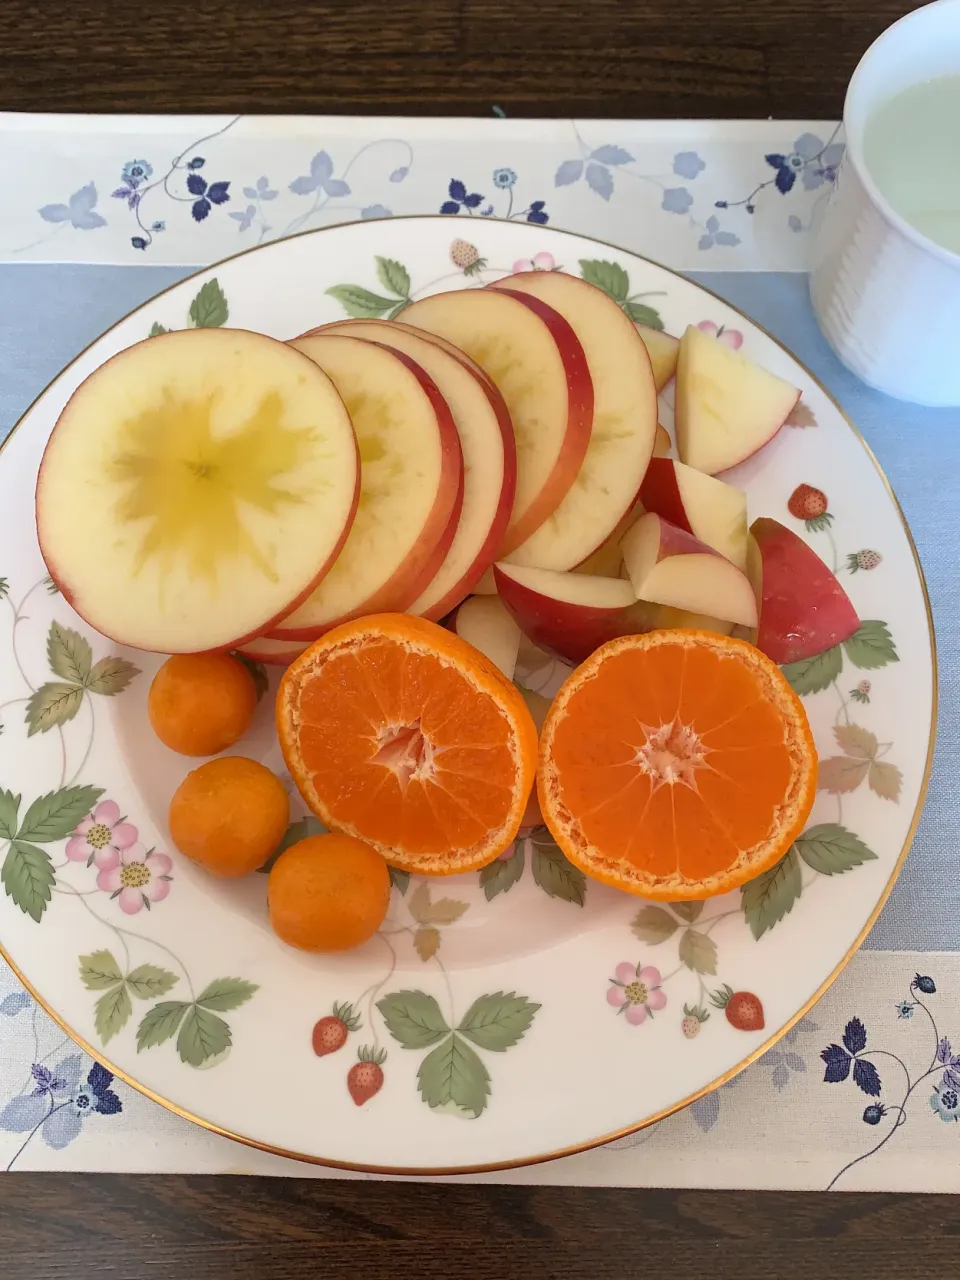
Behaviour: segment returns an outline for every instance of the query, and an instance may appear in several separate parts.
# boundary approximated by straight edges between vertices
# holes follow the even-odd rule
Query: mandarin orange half
[[[485,656],[454,634],[419,617],[384,613],[357,619],[330,630],[293,662],[282,679],[277,698],[277,730],[284,759],[306,803],[325,825],[368,842],[393,866],[428,875],[443,875],[479,868],[494,860],[516,838],[533,785],[537,754],[537,731],[521,694]]]
[[[538,793],[544,820],[567,858],[592,877],[645,898],[668,900],[701,899],[731,890],[776,864],[802,830],[816,796],[817,754],[803,707],[777,666],[747,642],[706,632],[676,630],[615,639],[602,646],[569,677],[555,698],[541,733]]]

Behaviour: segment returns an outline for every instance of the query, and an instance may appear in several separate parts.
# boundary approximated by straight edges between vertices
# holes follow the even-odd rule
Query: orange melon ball
[[[342,951],[361,945],[376,933],[387,913],[391,888],[387,865],[381,855],[368,844],[349,835],[333,833],[303,839],[283,852],[269,873],[268,900],[271,925],[282,940],[292,946],[314,952]]]
[[[228,878],[242,877],[262,866],[280,843],[289,822],[289,798],[281,781],[262,764],[243,757],[223,757],[204,764],[187,775],[173,796],[169,812],[169,823],[172,839],[179,851],[215,875]]]
[[[225,653],[176,654],[167,660],[155,675],[149,691],[148,712],[151,725],[158,738],[168,747],[181,754],[193,756],[214,755],[235,744],[249,728],[256,708],[257,698],[254,680],[248,669],[237,658]]]

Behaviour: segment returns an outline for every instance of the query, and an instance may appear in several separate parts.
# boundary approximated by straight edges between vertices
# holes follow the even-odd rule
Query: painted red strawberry
[[[369,1046],[364,1046],[359,1050],[358,1061],[350,1069],[347,1076],[347,1087],[352,1099],[357,1106],[361,1106],[377,1094],[382,1087],[384,1080],[382,1065],[387,1056],[386,1050],[376,1050]]]
[[[315,1024],[312,1034],[312,1043],[315,1054],[319,1057],[325,1056],[339,1050],[346,1042],[349,1032],[357,1030],[361,1024],[360,1016],[355,1013],[351,1004],[334,1004],[333,1014],[323,1017]]]
[[[799,520],[804,520],[808,531],[820,531],[829,526],[833,518],[828,511],[828,499],[823,491],[807,484],[801,484],[794,490],[787,503],[790,514]]]
[[[766,1025],[762,1003],[758,997],[752,993],[744,991],[734,992],[728,984],[723,984],[721,988],[710,995],[711,1003],[717,1008],[723,1010],[728,1021],[735,1029],[750,1032],[762,1030]]]

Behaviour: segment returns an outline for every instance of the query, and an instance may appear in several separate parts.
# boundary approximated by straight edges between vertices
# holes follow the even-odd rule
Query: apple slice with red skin
[[[661,391],[675,374],[681,340],[663,331],[639,324],[635,326],[647,349],[651,364],[657,393]]]
[[[513,680],[522,637],[520,628],[499,597],[495,596],[473,596],[461,603],[447,621],[447,627],[490,659],[509,680]]]
[[[274,640],[263,636],[247,641],[236,649],[237,653],[250,660],[272,665],[286,667],[304,652],[312,642],[308,641],[290,641]]]
[[[648,352],[632,321],[605,292],[584,280],[562,272],[533,271],[512,275],[490,287],[516,298],[537,299],[554,308],[570,325],[584,351],[593,388],[593,415],[590,443],[576,479],[552,514],[520,545],[503,557],[513,563],[562,571],[573,568],[602,544],[634,503],[653,451],[657,427],[657,396]]]
[[[746,570],[747,546],[747,495],[735,487],[674,460],[654,458],[650,463],[640,490],[640,499],[646,511],[655,513],[679,528],[684,529],[711,548],[730,560],[741,570]]]
[[[676,527],[656,514],[646,513],[634,523],[621,540],[625,568],[638,599],[701,614],[743,626],[757,626],[757,605],[753,589],[745,573],[687,531]]]
[[[357,435],[361,462],[361,493],[356,518],[337,561],[308,600],[267,634],[274,640],[313,640],[340,622],[374,612],[404,612],[437,574],[456,534],[463,497],[463,468],[459,436],[451,412],[432,379],[407,354],[341,334],[321,334],[295,340],[290,345],[311,359],[328,374],[345,403]]]
[[[742,351],[731,348],[695,326],[689,326],[681,339],[676,378],[675,417],[678,450],[681,461],[711,476],[731,468],[753,455],[776,435],[801,396],[799,390],[749,359]]]
[[[772,518],[759,518],[750,526],[760,559],[759,587],[760,601],[757,647],[775,662],[784,665],[814,657],[850,638],[861,627],[860,619],[837,578],[802,538]]]
[[[593,387],[584,351],[569,323],[556,310],[536,297],[487,289],[469,289],[431,295],[411,304],[404,312],[405,321],[455,344],[482,368],[502,393],[513,424],[517,450],[517,483],[513,510],[499,554],[507,555],[527,539],[555,511],[577,478],[589,445],[593,416]]]

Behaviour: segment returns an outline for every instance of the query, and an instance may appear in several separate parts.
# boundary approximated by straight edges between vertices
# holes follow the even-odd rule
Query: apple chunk
[[[860,620],[848,597],[835,576],[812,549],[796,534],[772,518],[759,518],[750,529],[759,554],[760,610],[757,647],[777,664],[787,664],[816,656],[849,638],[860,628]]]
[[[522,544],[556,509],[577,478],[589,444],[593,414],[593,388],[584,352],[570,324],[552,307],[531,296],[510,296],[497,290],[469,289],[431,295],[414,303],[404,311],[405,321],[455,344],[483,369],[504,396],[513,425],[517,451],[517,481],[513,509],[500,552],[503,556]]]
[[[801,396],[799,390],[697,327],[689,326],[681,339],[676,379],[675,421],[680,460],[710,475],[732,468],[757,452],[777,433]]]
[[[513,679],[521,642],[521,630],[498,596],[474,596],[462,602],[451,616],[447,625],[460,637],[472,645],[490,659],[509,680]]]
[[[602,544],[633,504],[653,451],[657,428],[657,396],[648,352],[633,323],[606,293],[586,281],[562,272],[533,271],[510,276],[493,287],[512,296],[527,295],[549,304],[568,321],[584,351],[593,388],[594,401],[590,443],[576,480],[552,514],[521,544],[505,557],[512,563],[558,570],[571,569]]]
[[[132,647],[169,653],[225,649],[262,632],[307,597],[339,555],[357,510],[359,470],[356,442],[348,414],[331,380],[306,358],[278,341],[241,330],[201,329],[164,334],[119,352],[88,377],[69,399],[47,443],[37,480],[36,505],[39,542],[52,579],[80,615],[99,632]]]
[[[757,606],[753,589],[745,573],[685,530],[676,527],[656,514],[648,513],[631,526],[620,542],[625,568],[638,599],[749,627],[757,625]]]
[[[463,485],[462,455],[457,431],[449,409],[432,381],[409,356],[357,338],[322,334],[296,340],[291,345],[328,373],[346,405],[358,438],[361,463],[361,493],[355,521],[339,557],[312,595],[268,634],[275,639],[314,639],[341,621],[368,613],[405,610],[439,571],[455,535],[462,501]]]
[[[653,372],[656,389],[658,394],[675,374],[678,360],[680,340],[665,332],[639,324],[635,326],[647,349]]]
[[[747,554],[747,496],[740,490],[684,464],[668,459],[654,458],[651,462],[640,490],[640,499],[646,511],[655,513],[679,528],[685,530],[745,571]]]

